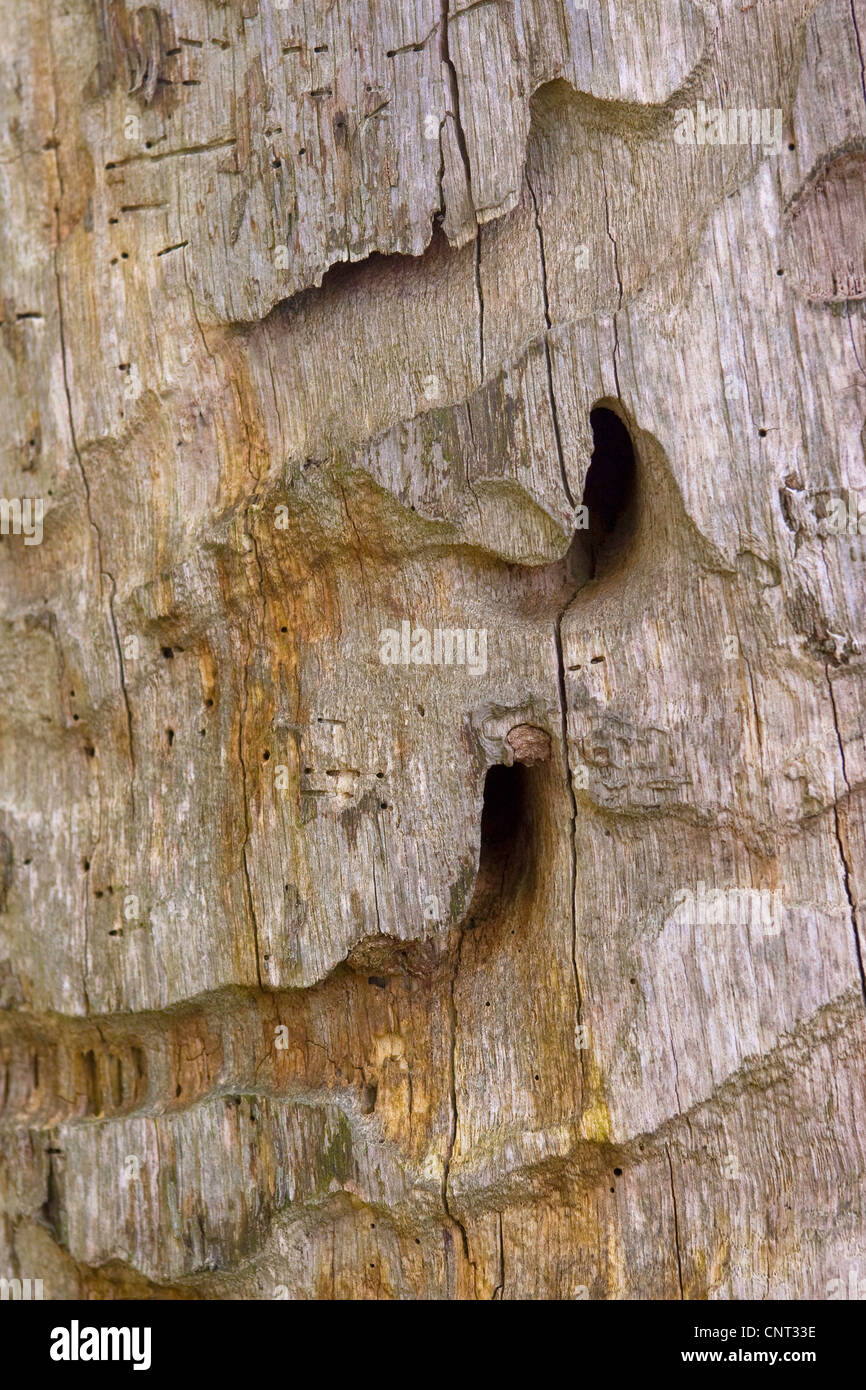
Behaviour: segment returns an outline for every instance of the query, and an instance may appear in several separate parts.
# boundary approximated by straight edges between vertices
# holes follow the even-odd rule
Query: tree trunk
[[[164,0],[22,0],[2,39],[2,490],[0,697],[0,1274],[43,1280],[46,1297],[568,1299],[837,1298],[866,1272],[863,913],[866,867],[863,574],[866,560],[866,0],[537,0],[456,5],[455,0]]]

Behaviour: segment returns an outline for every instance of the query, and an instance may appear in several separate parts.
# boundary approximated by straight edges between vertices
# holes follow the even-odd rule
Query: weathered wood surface
[[[866,1274],[863,911],[866,888],[866,737],[862,693],[866,484],[866,3],[862,0],[541,0],[472,4],[173,0],[163,9],[111,0],[23,0],[3,37],[0,381],[4,411],[0,495],[44,500],[42,543],[0,540],[0,1197],[0,1275],[43,1278],[49,1296],[824,1298]],[[628,423],[638,459],[633,535],[596,574],[573,531],[594,444],[589,412],[600,403]],[[483,664],[383,664],[379,634],[412,626],[485,632]],[[780,115],[781,140],[688,145],[677,134],[698,107]]]

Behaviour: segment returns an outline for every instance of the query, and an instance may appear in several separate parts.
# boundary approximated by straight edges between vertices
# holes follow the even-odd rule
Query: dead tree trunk
[[[43,1280],[46,1296],[385,1298],[833,1298],[866,1268],[863,911],[866,865],[863,576],[866,559],[866,0],[537,0],[458,5],[448,0],[164,0],[23,0],[2,39],[2,394],[0,726],[0,1274]]]

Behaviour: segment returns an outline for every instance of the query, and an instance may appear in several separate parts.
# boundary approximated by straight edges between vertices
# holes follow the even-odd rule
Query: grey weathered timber
[[[47,1297],[831,1299],[866,1275],[866,943],[866,608],[866,0],[489,0],[221,0],[21,0],[0,39],[0,531],[0,1276],[43,1280]],[[627,506],[607,543],[581,508],[601,425],[611,415],[629,431],[637,467]]]

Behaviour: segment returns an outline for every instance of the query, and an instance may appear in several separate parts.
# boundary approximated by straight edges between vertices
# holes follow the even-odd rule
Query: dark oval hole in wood
[[[588,555],[591,578],[601,578],[620,561],[633,538],[636,527],[638,468],[632,440],[626,425],[616,412],[603,406],[597,406],[590,412],[590,423],[593,431],[594,448],[586,478],[582,502],[588,509],[588,528],[581,533]]]
[[[540,791],[547,764],[531,767],[516,763],[510,767],[499,764],[491,766],[486,772],[481,823],[481,838],[478,877],[466,920],[467,927],[478,927],[485,922],[499,919],[504,911],[526,893],[531,894],[535,879],[537,830],[533,804]]]

